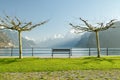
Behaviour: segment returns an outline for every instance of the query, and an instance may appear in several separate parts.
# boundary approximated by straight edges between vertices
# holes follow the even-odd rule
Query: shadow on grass
[[[87,57],[83,59],[86,61],[83,61],[83,64],[88,64],[86,63],[94,62],[98,63],[104,61],[109,62],[113,64],[114,64],[114,59],[108,59],[101,57],[102,58],[92,57]]]
[[[16,58],[0,58],[0,64],[8,64],[16,62],[23,62],[30,61],[28,62],[32,61],[39,60],[39,58],[26,58],[22,59]]]
[[[12,58],[8,59],[0,59],[0,64],[8,64],[12,63],[17,62],[20,60],[18,58],[10,59]]]

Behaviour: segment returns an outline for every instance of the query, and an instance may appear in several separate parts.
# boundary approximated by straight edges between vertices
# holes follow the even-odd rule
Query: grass
[[[120,74],[120,57],[104,57],[100,58],[92,57],[84,57],[82,58],[53,58],[55,59],[47,58],[26,58],[22,59],[12,58],[0,58],[0,80],[120,80],[120,76],[115,74]]]
[[[83,58],[56,58],[53,59],[49,58],[26,58],[22,59],[12,58],[0,58],[0,72],[35,72],[50,71],[50,72],[55,71],[62,71],[77,70],[107,70],[120,69],[120,57],[104,57],[100,58],[92,57],[85,57]]]

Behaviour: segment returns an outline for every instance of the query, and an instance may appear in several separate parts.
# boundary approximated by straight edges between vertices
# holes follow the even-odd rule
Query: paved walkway
[[[32,72],[16,73],[0,73],[0,80],[120,80],[120,70],[79,70],[77,71],[63,71],[47,72]]]

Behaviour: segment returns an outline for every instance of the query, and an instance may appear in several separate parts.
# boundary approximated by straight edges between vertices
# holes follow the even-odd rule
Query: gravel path
[[[63,71],[47,72],[33,72],[17,73],[0,73],[0,80],[120,80],[120,70],[78,70],[80,71],[76,70],[78,71]]]

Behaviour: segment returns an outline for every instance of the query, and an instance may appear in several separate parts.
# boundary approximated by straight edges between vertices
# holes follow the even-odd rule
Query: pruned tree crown
[[[76,33],[85,32],[85,31],[92,32],[101,31],[105,30],[109,28],[115,28],[113,26],[115,22],[116,19],[109,20],[111,21],[105,24],[103,23],[97,23],[99,27],[96,27],[88,23],[87,20],[82,20],[84,19],[80,18],[81,21],[84,22],[85,26],[86,24],[86,27],[82,27],[78,25],[73,25],[72,23],[68,24],[70,25],[74,28],[72,29],[75,29]]]
[[[20,31],[27,31],[31,30],[36,27],[44,24],[47,22],[48,22],[48,20],[44,21],[34,25],[34,24],[31,23],[33,22],[24,23],[24,24],[16,17],[14,17],[14,19],[8,16],[3,17],[5,18],[0,18],[0,23],[1,21],[0,26],[5,27],[2,29],[8,29]]]

